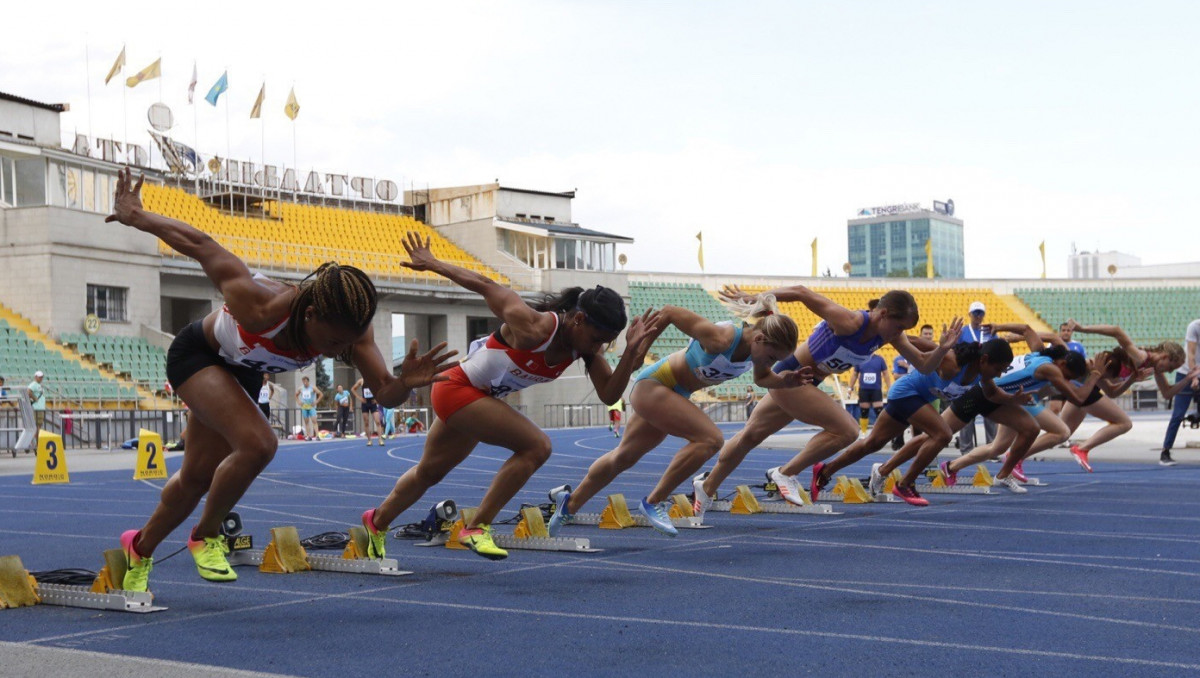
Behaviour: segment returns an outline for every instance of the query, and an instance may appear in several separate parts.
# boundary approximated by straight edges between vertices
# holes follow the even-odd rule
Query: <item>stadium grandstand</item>
[[[718,301],[717,290],[730,283],[752,292],[802,283],[850,308],[862,308],[891,288],[908,289],[917,298],[921,319],[939,330],[976,300],[986,304],[989,322],[1027,322],[1046,332],[1072,317],[1084,323],[1118,323],[1143,345],[1181,339],[1187,321],[1195,317],[1200,279],[1032,280],[965,280],[825,277],[765,277],[743,273],[695,275],[617,270],[618,248],[634,239],[582,226],[571,219],[572,192],[549,192],[490,184],[390,192],[315,190],[259,185],[227,167],[198,163],[190,174],[151,160],[147,152],[114,158],[103,143],[80,136],[72,147],[62,146],[57,115],[65,108],[0,93],[0,347],[0,372],[12,386],[29,382],[35,371],[45,371],[50,410],[167,411],[180,408],[165,382],[165,351],[175,333],[223,303],[195,263],[178,255],[147,234],[105,223],[117,170],[128,162],[147,177],[143,197],[147,208],[198,226],[266,276],[295,283],[329,259],[363,268],[374,278],[381,294],[374,332],[384,355],[392,355],[392,337],[397,334],[429,346],[443,340],[462,353],[472,339],[497,329],[491,313],[479,299],[434,275],[405,269],[401,237],[410,230],[430,239],[436,254],[526,294],[574,285],[607,285],[627,297],[631,316],[668,303],[684,306],[716,321],[733,319]],[[602,408],[578,364],[559,381],[515,395],[512,401],[538,424],[564,423],[560,413],[567,408]],[[753,382],[748,375],[696,396],[702,400],[738,399]],[[656,357],[684,348],[688,338],[672,327],[650,349]],[[799,303],[781,305],[806,336],[817,320]],[[346,365],[332,364],[327,384],[350,386],[357,378]],[[301,373],[280,378],[287,409]],[[1109,347],[1104,337],[1080,337],[1090,351]],[[417,393],[413,406],[428,406],[428,393]],[[622,347],[616,345],[609,358],[615,363]]]

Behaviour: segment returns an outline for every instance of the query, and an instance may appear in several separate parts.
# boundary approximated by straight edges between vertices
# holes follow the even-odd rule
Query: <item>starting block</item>
[[[590,547],[590,539],[584,538],[550,537],[539,507],[524,507],[521,512],[521,517],[512,535],[493,533],[493,541],[499,547],[508,550],[527,550],[573,552],[578,553],[596,553],[602,550]],[[461,508],[459,512],[459,518],[453,524],[448,533],[443,533],[428,541],[417,546],[427,546],[444,545],[450,549],[469,550],[459,542],[459,534],[466,524],[474,518],[476,508]]]
[[[608,495],[606,508],[600,513],[577,513],[572,520],[572,524],[585,525],[596,525],[603,529],[625,529],[635,527],[651,527],[649,521],[642,515],[632,515],[623,494]],[[691,510],[691,505],[683,495],[675,495],[670,513],[672,524],[678,529],[710,529],[712,525],[704,525],[701,518],[697,518]],[[681,504],[686,504],[687,514]]]
[[[307,553],[301,544],[296,527],[278,527],[271,530],[272,538],[266,549],[238,548],[234,544],[228,557],[231,566],[246,565],[258,565],[261,572],[280,573],[292,573],[306,571],[315,571],[392,576],[412,575],[411,571],[400,570],[397,561],[391,558],[371,559],[361,557],[366,551],[367,536],[364,527],[354,527],[350,529],[350,542],[341,556]]]
[[[60,584],[39,583],[25,570],[18,556],[0,557],[0,609],[41,604],[93,609],[141,613],[164,611],[166,607],[154,605],[152,593],[121,590],[115,583],[123,580],[126,567],[124,554],[119,548],[104,552],[105,564],[91,587]]]
[[[761,513],[768,514],[801,514],[824,515],[841,515],[834,512],[831,505],[824,503],[813,503],[808,497],[808,493],[803,491],[802,498],[805,502],[805,506],[798,506],[781,499],[760,499],[754,495],[749,486],[741,485],[736,487],[736,491],[733,501],[715,500],[709,510],[716,512],[727,512],[740,515],[749,515]]]
[[[952,486],[948,485],[946,477],[939,467],[926,471],[926,476],[930,479],[931,483],[918,485],[917,489],[920,494],[992,494],[992,484],[979,485],[985,475],[988,479],[992,475],[980,464],[971,484],[961,483]]]

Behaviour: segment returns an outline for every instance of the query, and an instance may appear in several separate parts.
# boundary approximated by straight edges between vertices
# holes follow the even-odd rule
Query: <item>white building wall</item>
[[[512,191],[500,188],[496,205],[496,216],[514,218],[519,214],[527,218],[537,217],[543,219],[550,217],[556,222],[571,222],[571,198],[563,196],[558,196]]]
[[[33,142],[42,145],[58,146],[61,144],[59,114],[55,111],[6,100],[0,100],[0,132],[6,132],[15,137],[32,137]],[[0,140],[4,139],[6,135],[0,134]]]

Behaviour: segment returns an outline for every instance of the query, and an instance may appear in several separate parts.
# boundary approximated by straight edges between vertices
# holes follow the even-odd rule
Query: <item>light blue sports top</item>
[[[1022,389],[1027,393],[1036,392],[1049,382],[1045,380],[1036,378],[1033,373],[1042,365],[1053,362],[1050,358],[1037,353],[1033,353],[1015,357],[1008,370],[995,382],[996,386],[1010,394]]]
[[[311,387],[301,387],[300,392],[300,400],[302,405],[307,406],[311,406],[315,404],[315,392],[314,388],[310,386]]]
[[[860,311],[863,321],[861,326],[854,334],[847,336],[837,336],[824,319],[817,325],[807,339],[807,346],[814,363],[829,373],[841,373],[862,364],[873,355],[884,344],[880,335],[868,341],[860,340],[869,325],[869,311]]]
[[[740,324],[735,330],[733,341],[727,350],[717,354],[707,353],[696,339],[692,338],[685,349],[684,358],[688,369],[702,382],[709,386],[716,385],[737,377],[751,369],[754,362],[749,359],[744,361],[736,362],[731,359],[741,341],[743,330]],[[732,326],[733,322],[725,321],[716,324],[720,326]]]
[[[963,366],[954,377],[948,379],[941,377],[936,369],[927,374],[922,374],[915,370],[897,380],[888,392],[889,401],[907,397],[920,397],[928,403],[940,398],[947,401],[956,399],[980,381],[979,373],[969,382],[964,381],[967,367]]]

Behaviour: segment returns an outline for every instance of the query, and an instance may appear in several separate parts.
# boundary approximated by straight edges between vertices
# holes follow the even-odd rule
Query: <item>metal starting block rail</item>
[[[525,507],[521,512],[521,517],[512,535],[493,533],[493,542],[502,549],[511,550],[525,550],[582,553],[598,553],[603,549],[592,548],[588,538],[552,537],[548,533],[540,507]],[[461,508],[459,515],[448,531],[441,532],[428,541],[415,544],[423,547],[444,546],[451,549],[468,550],[459,541],[459,534],[466,524],[474,518],[476,508]]]
[[[722,500],[714,501],[709,510],[716,512],[727,512],[738,515],[748,515],[760,513],[779,514],[840,515],[840,512],[835,512],[829,503],[814,503],[809,500],[801,507],[781,499],[761,499],[755,496],[748,485],[739,485],[736,489],[733,501]],[[802,491],[802,499],[808,499],[807,492]]]
[[[266,549],[239,548],[236,538],[227,559],[231,566],[246,565],[258,565],[261,572],[290,573],[305,571],[314,571],[387,576],[404,576],[414,572],[399,569],[398,562],[392,558],[370,559],[365,557],[367,550],[367,534],[363,527],[350,527],[350,540],[341,556],[308,553],[301,544],[296,527],[278,527],[271,530],[272,538]]]
[[[152,593],[121,590],[115,583],[123,581],[126,568],[124,554],[119,548],[104,552],[105,564],[91,586],[39,583],[25,570],[18,556],[7,556],[0,558],[0,609],[41,604],[90,609],[137,613],[149,613],[167,610],[164,606],[154,605]]]
[[[636,527],[648,528],[653,527],[646,517],[640,514],[632,514],[623,493],[608,495],[606,508],[600,513],[579,513],[573,516],[572,525],[594,525],[604,529],[624,529]],[[669,514],[673,525],[678,529],[710,529],[712,525],[704,525],[702,519],[694,515],[691,502],[682,494],[672,496],[672,504]]]

